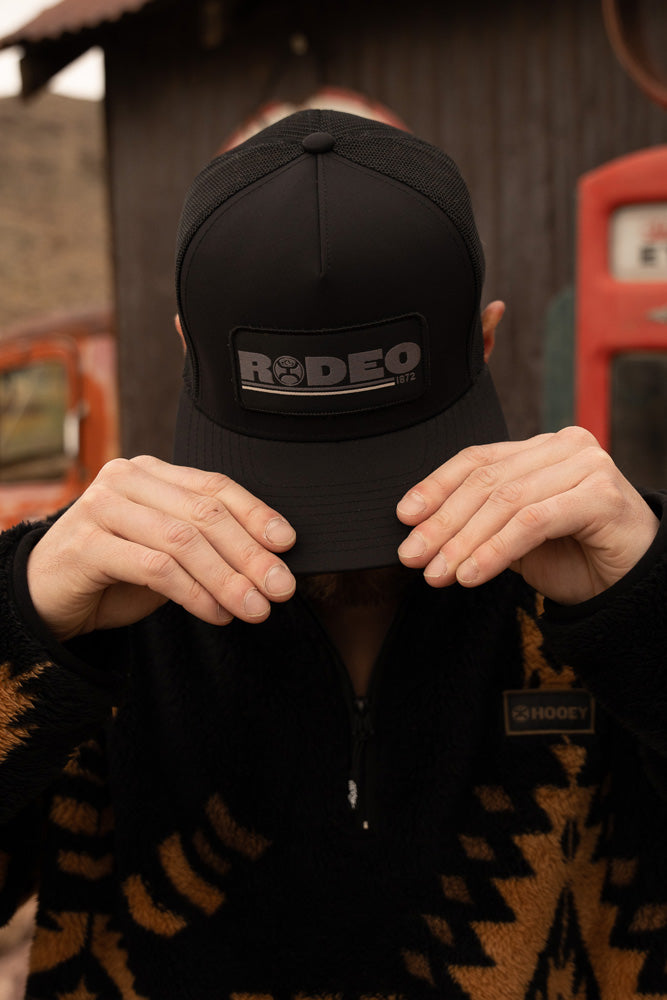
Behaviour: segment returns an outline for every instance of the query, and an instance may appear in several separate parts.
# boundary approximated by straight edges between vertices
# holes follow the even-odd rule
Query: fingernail
[[[285,545],[290,544],[295,540],[296,534],[293,528],[287,521],[280,517],[276,517],[267,523],[265,530],[265,537],[272,543],[278,545]]]
[[[226,609],[219,604],[217,606],[217,615],[219,623],[223,625],[228,624],[232,621],[234,616]]]
[[[402,515],[413,516],[422,512],[426,509],[426,503],[423,497],[419,494],[415,492],[410,492],[400,501],[397,507],[397,512]]]
[[[479,574],[479,567],[474,558],[469,558],[460,565],[457,571],[457,579],[463,583],[472,583]]]
[[[446,575],[448,567],[447,561],[442,553],[438,553],[424,570],[424,576],[428,578],[437,579]]]
[[[413,532],[407,537],[401,545],[398,550],[399,557],[404,558],[416,558],[422,555],[426,549],[426,542],[419,532]]]
[[[246,614],[250,617],[260,617],[265,615],[270,609],[269,603],[264,596],[259,593],[255,588],[247,592],[244,601],[244,607]]]
[[[289,594],[294,590],[295,584],[294,578],[287,568],[282,565],[275,565],[270,569],[265,578],[265,589],[274,596],[285,596]]]

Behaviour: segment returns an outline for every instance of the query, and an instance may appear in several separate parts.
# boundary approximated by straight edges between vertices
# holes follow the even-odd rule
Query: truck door
[[[4,525],[55,510],[78,492],[82,484],[79,448],[79,426],[82,413],[81,382],[76,341],[65,336],[0,344],[0,495],[2,502],[1,518]]]

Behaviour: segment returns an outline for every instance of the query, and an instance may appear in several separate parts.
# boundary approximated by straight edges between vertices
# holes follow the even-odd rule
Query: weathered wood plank
[[[486,300],[502,296],[509,302],[493,369],[514,435],[528,435],[540,428],[543,319],[550,299],[574,278],[575,182],[581,172],[628,151],[667,140],[667,115],[649,103],[617,65],[606,39],[599,4],[569,0],[537,7],[531,0],[468,0],[467,4],[418,1],[408,4],[326,0],[318,5],[258,4],[233,25],[219,48],[204,50],[197,39],[195,5],[182,8],[179,21],[157,19],[119,36],[108,52],[108,126],[119,323],[123,448],[126,454],[149,451],[168,458],[181,363],[178,343],[171,331],[174,303],[172,280],[174,234],[183,195],[192,177],[227,135],[267,100],[299,100],[323,83],[359,90],[389,106],[420,134],[444,147],[458,162],[471,187],[487,258]],[[295,31],[303,31],[311,40],[308,57],[294,56],[288,40]],[[649,29],[661,30],[661,6],[648,4]]]

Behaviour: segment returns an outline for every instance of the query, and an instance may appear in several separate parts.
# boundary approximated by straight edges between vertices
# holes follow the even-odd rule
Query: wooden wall
[[[173,246],[182,198],[191,179],[230,132],[268,100],[300,100],[324,84],[356,89],[394,109],[419,135],[442,146],[458,162],[469,184],[487,257],[486,300],[503,297],[509,305],[492,367],[514,436],[526,436],[540,430],[543,318],[550,298],[573,280],[576,179],[582,172],[626,152],[667,141],[667,114],[651,104],[617,66],[605,36],[597,0],[566,0],[538,5],[532,0],[479,0],[400,3],[342,0],[300,4],[274,1],[240,6],[245,15],[226,25],[223,44],[204,48],[197,4],[182,5],[177,13],[159,13],[122,23],[107,45],[107,111],[120,350],[120,371],[123,449],[126,455],[149,452],[168,458],[181,369],[180,346],[173,331]],[[298,31],[311,42],[306,55],[295,55],[289,39]],[[648,7],[653,35],[664,31],[662,11],[654,4]],[[209,44],[215,41],[215,24],[208,30]]]

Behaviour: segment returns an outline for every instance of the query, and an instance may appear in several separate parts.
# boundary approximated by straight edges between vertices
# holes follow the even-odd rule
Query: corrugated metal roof
[[[159,0],[60,0],[62,1],[47,9],[19,29],[0,39],[0,48],[7,48],[15,45],[38,44],[47,40],[55,40],[66,34],[78,34],[118,20],[124,15],[135,13]]]

